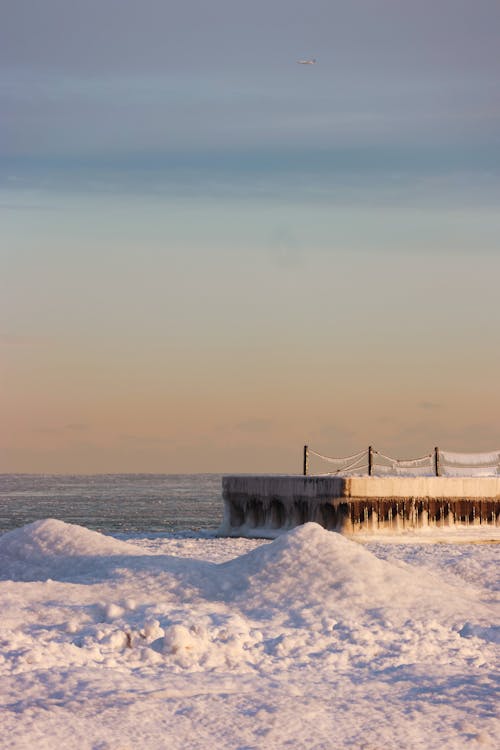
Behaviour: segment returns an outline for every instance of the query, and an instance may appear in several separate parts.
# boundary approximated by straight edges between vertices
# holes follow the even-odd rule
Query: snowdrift
[[[114,558],[142,556],[144,551],[134,545],[73,524],[69,524],[55,519],[43,519],[0,535],[0,574],[2,578],[11,578],[15,580],[41,580],[49,578],[66,580],[73,575],[86,575],[100,571],[100,575]]]
[[[309,618],[329,613],[333,616],[367,616],[395,616],[403,608],[414,608],[427,616],[445,618],[451,607],[465,616],[469,606],[467,587],[456,588],[432,575],[417,578],[411,566],[380,559],[361,545],[335,532],[327,531],[316,523],[307,523],[292,530],[272,542],[223,564],[214,564],[168,556],[147,554],[139,547],[78,526],[47,518],[5,534],[0,539],[0,560],[3,576],[25,581],[46,579],[65,580],[87,576],[89,580],[112,578],[119,572],[120,576],[149,574],[158,577],[158,584],[182,597],[186,602],[203,600],[236,605],[242,612],[277,611],[295,614],[307,609]]]
[[[143,554],[141,549],[129,543],[117,540],[113,538],[77,525],[67,523],[54,519],[43,519],[6,533],[0,536],[0,554],[12,560],[32,562],[45,560],[63,556],[69,557],[84,556],[125,555]]]
[[[477,739],[492,748],[497,737],[492,666],[498,658],[499,630],[494,588],[485,585],[456,546],[443,553],[448,567],[439,563],[444,544],[399,561],[375,544],[378,554],[343,536],[309,522],[242,555],[248,540],[190,540],[164,541],[161,550],[124,542],[59,521],[45,520],[0,536],[1,680],[6,696],[2,720],[6,737],[22,730],[18,748],[59,746],[71,749],[103,747],[103,731],[110,745],[164,747],[165,736],[174,750],[189,747],[205,732],[196,747],[284,747],[368,747],[372,747],[429,749],[429,737],[440,737],[438,747],[453,750]],[[235,557],[223,563],[178,554],[213,544],[232,544]],[[476,547],[477,566],[485,565],[489,585],[494,573],[494,547]]]

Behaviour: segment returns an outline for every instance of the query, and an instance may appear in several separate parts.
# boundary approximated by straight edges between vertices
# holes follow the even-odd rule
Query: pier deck
[[[323,527],[346,534],[361,532],[394,531],[430,527],[445,527],[481,525],[500,526],[500,477],[391,477],[359,476],[240,475],[223,477],[224,520],[221,532],[230,535],[258,535],[260,531],[267,535],[311,521],[317,522]]]

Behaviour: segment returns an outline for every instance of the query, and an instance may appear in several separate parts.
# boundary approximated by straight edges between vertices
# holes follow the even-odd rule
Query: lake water
[[[0,474],[0,531],[6,531],[43,518],[54,518],[108,533],[171,532],[219,528],[223,511],[221,488],[221,475],[211,474],[172,475],[158,474],[60,475],[24,475]]]

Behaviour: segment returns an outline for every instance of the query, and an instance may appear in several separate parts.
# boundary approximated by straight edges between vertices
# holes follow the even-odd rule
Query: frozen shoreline
[[[58,521],[42,521],[0,536],[0,603],[2,607],[0,678],[3,696],[4,747],[115,750],[140,746],[153,750],[164,748],[371,748],[435,748],[494,747],[500,729],[495,704],[500,636],[498,626],[498,546],[474,534],[470,542],[435,543],[440,540],[419,535],[351,540],[309,523],[271,542],[260,539],[223,539],[210,534],[111,537]]]

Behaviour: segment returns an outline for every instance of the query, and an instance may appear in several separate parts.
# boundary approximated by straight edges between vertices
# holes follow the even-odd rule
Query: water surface
[[[2,474],[0,478],[0,531],[12,529],[43,518],[54,518],[104,532],[166,532],[218,528],[222,519],[221,474],[136,474],[66,475]]]

